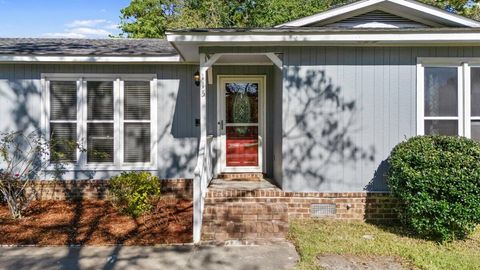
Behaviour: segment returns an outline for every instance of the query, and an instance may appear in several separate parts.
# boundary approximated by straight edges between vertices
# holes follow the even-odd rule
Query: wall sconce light
[[[193,78],[196,86],[200,86],[200,74],[198,70],[194,75]]]

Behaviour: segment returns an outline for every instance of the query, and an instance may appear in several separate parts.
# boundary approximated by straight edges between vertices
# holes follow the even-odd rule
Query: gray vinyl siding
[[[387,166],[386,160],[392,148],[401,141],[416,134],[416,65],[418,57],[480,57],[480,47],[244,47],[214,47],[200,49],[205,52],[272,52],[283,53],[283,71],[274,66],[213,66],[214,83],[208,85],[207,99],[208,135],[216,135],[217,75],[267,75],[267,121],[266,171],[286,191],[310,191],[333,192],[360,191],[384,191],[388,189],[384,177]],[[0,64],[0,131],[15,130],[34,130],[40,128],[40,73],[156,73],[158,77],[158,133],[157,174],[163,178],[192,178],[197,156],[199,128],[195,126],[195,119],[199,118],[199,88],[193,84],[192,76],[198,69],[198,65],[153,65],[53,64]],[[71,173],[64,178],[106,178],[119,172],[103,171]]]
[[[282,160],[283,162],[282,147],[282,107],[283,99],[282,101],[283,79],[283,74],[281,70],[277,68],[274,68],[273,89],[271,97],[273,103],[272,110],[266,112],[272,114],[273,124],[273,179],[276,184],[281,188],[283,184],[283,173]]]
[[[384,176],[388,166],[386,161],[392,148],[406,138],[416,135],[416,69],[417,57],[480,57],[480,47],[332,47],[289,47],[284,49],[283,114],[283,170],[282,189],[289,191],[311,191],[334,192],[361,191],[388,191]]]
[[[0,126],[0,131],[29,131],[40,130],[41,112],[41,73],[98,73],[121,74],[157,74],[158,82],[158,104],[157,108],[158,114],[158,136],[154,138],[158,143],[157,162],[157,170],[153,172],[157,174],[162,178],[193,178],[193,172],[196,162],[198,143],[199,128],[195,126],[195,118],[199,118],[199,91],[193,82],[193,75],[199,68],[195,65],[134,65],[70,64],[66,65],[58,64],[0,64],[0,113],[1,117]],[[63,179],[99,179],[106,178],[119,173],[115,171],[78,171],[64,174]]]

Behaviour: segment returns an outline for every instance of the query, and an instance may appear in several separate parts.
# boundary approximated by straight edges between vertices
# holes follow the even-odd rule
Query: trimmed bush
[[[154,201],[160,197],[160,184],[158,178],[147,172],[125,172],[110,179],[110,193],[114,205],[118,207],[122,213],[137,217],[152,211]]]
[[[430,239],[441,241],[448,241],[465,238],[480,222],[480,144],[472,140],[461,137],[433,136],[417,136],[399,144],[393,150],[389,159],[390,167],[386,177],[392,193],[403,203],[399,210],[399,218],[421,236]]]

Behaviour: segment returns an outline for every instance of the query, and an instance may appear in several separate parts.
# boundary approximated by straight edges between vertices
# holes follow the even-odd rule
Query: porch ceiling
[[[263,55],[253,54],[255,55],[249,54],[238,54],[236,55],[224,55],[219,58],[219,60],[213,65],[268,65],[272,65],[271,61],[267,56]]]

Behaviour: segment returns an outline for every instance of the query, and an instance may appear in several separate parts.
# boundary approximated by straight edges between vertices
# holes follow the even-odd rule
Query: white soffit
[[[375,10],[380,10],[394,14],[415,21],[434,27],[443,27],[447,26],[458,27],[480,27],[480,22],[458,15],[446,11],[441,9],[411,0],[363,0],[313,15],[290,22],[276,26],[277,28],[288,27],[298,27],[309,26],[313,24],[317,26],[329,24],[341,20]]]

